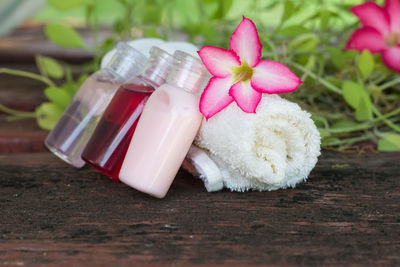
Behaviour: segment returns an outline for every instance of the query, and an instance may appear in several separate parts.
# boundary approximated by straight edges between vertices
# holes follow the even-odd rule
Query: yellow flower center
[[[241,66],[235,67],[232,68],[232,72],[234,83],[247,81],[251,79],[254,73],[254,72],[253,68],[250,67],[247,62],[244,61]]]
[[[400,33],[395,32],[390,34],[389,34],[386,39],[386,43],[388,46],[395,47],[400,43]]]

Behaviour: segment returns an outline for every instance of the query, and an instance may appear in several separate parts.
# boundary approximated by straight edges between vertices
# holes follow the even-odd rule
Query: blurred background
[[[379,54],[344,50],[350,35],[360,26],[359,20],[349,11],[351,7],[365,2],[361,0],[270,0],[266,1],[248,0],[91,0],[1,0],[0,5],[0,78],[0,109],[3,113],[1,124],[10,123],[20,120],[33,121],[43,130],[50,130],[81,84],[89,74],[97,70],[103,55],[113,48],[118,41],[150,37],[191,42],[199,47],[206,45],[228,48],[230,36],[244,15],[256,23],[263,49],[263,58],[279,61],[287,65],[305,82],[295,93],[281,95],[300,104],[303,108],[311,112],[323,138],[323,147],[342,150],[357,149],[366,142],[368,147],[384,151],[400,151],[400,114],[399,74],[383,65]],[[344,96],[345,91],[355,92],[356,98],[364,101],[363,107],[357,106]],[[380,6],[385,1],[376,1]]]
[[[311,27],[313,23],[320,23],[318,14],[325,13],[325,19],[335,19],[335,23],[329,23],[330,27],[337,29],[345,27],[349,24],[358,22],[356,18],[350,14],[349,7],[363,2],[359,0],[338,1],[334,0],[310,0],[306,1],[298,0],[281,1],[273,0],[266,1],[248,0],[244,1],[238,0],[72,0],[68,1],[50,0],[3,0],[0,4],[0,21],[2,26],[0,30],[0,36],[10,35],[16,27],[22,28],[39,27],[50,23],[62,23],[77,29],[81,29],[97,27],[110,33],[106,37],[121,40],[144,37],[156,37],[173,40],[187,40],[199,45],[205,44],[222,45],[228,42],[227,38],[243,16],[250,17],[262,30],[270,29],[263,34],[276,33],[282,33],[288,35],[300,34],[293,30],[299,30],[301,26]],[[296,25],[296,29],[290,27]]]

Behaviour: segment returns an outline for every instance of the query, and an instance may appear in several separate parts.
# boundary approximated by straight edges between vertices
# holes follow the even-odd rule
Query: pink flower
[[[390,68],[396,71],[400,72],[400,0],[387,0],[383,8],[375,3],[373,2],[367,2],[353,7],[351,10],[360,20],[363,26],[355,31],[350,38],[346,46],[346,49],[353,49],[361,51],[365,49],[369,50],[372,53],[381,53],[383,62]]]
[[[208,46],[203,47],[198,53],[201,59],[208,70],[213,76],[206,87],[201,97],[200,104],[200,112],[208,119],[235,101],[244,112],[251,113],[255,113],[263,93],[273,94],[278,93],[284,93],[294,91],[302,83],[298,77],[287,67],[280,63],[268,60],[260,60],[262,46],[260,42],[257,30],[253,22],[249,19],[243,17],[243,19],[231,36],[228,50],[216,47]]]

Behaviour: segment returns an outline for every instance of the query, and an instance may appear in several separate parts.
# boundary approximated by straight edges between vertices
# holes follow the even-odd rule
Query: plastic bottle
[[[137,75],[143,68],[147,58],[137,50],[124,43],[117,44],[117,52],[107,66],[93,74],[85,81],[53,129],[46,138],[45,144],[51,152],[71,165],[79,168],[83,166],[84,162],[81,158],[81,154],[87,143],[100,117],[106,108],[115,93],[120,86],[129,79]]]
[[[133,136],[120,171],[120,181],[138,190],[159,198],[165,196],[185,157],[193,141],[200,126],[203,117],[199,110],[199,93],[203,88],[208,77],[208,72],[200,61],[181,51],[175,51],[174,56],[176,61],[169,75],[167,82],[155,91],[150,97],[144,109]]]
[[[169,54],[163,50],[157,47],[153,47],[150,51],[151,55],[142,73],[119,88],[100,120],[82,155],[82,159],[87,163],[109,177],[116,181],[119,181],[119,173],[130,142],[140,116],[148,99],[155,89],[165,83],[172,65],[174,58]]]

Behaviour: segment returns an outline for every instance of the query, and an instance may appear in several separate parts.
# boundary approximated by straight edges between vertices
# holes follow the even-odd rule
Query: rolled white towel
[[[235,191],[260,190],[275,190],[281,188],[294,187],[298,183],[305,180],[315,165],[320,154],[320,135],[308,113],[304,111],[296,104],[283,99],[277,95],[264,95],[255,114],[245,113],[234,103],[208,120],[204,120],[194,143],[201,149],[192,148],[192,153],[188,153],[188,158],[207,185],[207,191],[219,191],[224,186]]]

